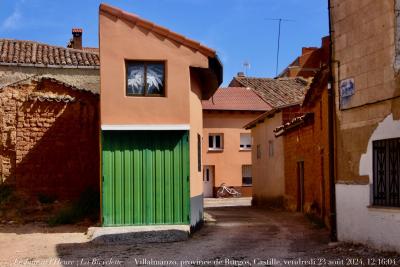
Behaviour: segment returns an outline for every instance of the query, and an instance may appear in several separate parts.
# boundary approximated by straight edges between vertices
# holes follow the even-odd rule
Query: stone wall
[[[2,181],[16,186],[17,190],[36,196],[42,194],[62,199],[69,199],[78,197],[81,192],[90,186],[98,192],[99,186],[100,157],[99,152],[99,96],[87,91],[75,90],[49,80],[42,81],[6,87],[0,93],[0,100],[1,172]]]

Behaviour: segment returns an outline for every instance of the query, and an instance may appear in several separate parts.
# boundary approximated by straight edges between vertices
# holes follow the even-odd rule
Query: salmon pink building
[[[208,100],[202,101],[203,111],[203,163],[204,169],[203,173],[204,193],[204,197],[214,197],[217,189],[223,183],[229,186],[233,186],[241,191],[242,196],[252,196],[252,165],[251,160],[252,140],[250,131],[243,129],[243,125],[252,120],[271,108],[268,104],[263,101],[251,88],[239,87],[219,88],[214,95]]]
[[[215,51],[181,35],[134,15],[102,3],[99,16],[101,94],[100,104],[101,112],[102,147],[102,222],[104,226],[161,224],[194,226],[203,220],[203,192],[201,152],[203,133],[202,106],[201,101],[210,98],[222,81],[222,68]]]

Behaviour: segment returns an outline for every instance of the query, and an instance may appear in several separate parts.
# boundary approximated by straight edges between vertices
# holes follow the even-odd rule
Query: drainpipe
[[[331,0],[328,0],[329,33],[330,44],[329,47],[329,67],[328,90],[328,123],[329,131],[328,129],[329,147],[329,168],[330,202],[330,214],[329,218],[331,229],[330,234],[330,238],[332,242],[337,242],[337,233],[336,210],[335,180],[335,156],[336,156],[334,144],[335,118],[335,97],[333,85],[334,84],[333,69],[333,46],[332,37],[331,4]]]

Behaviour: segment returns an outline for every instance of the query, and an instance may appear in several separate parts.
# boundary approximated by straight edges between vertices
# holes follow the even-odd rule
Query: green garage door
[[[165,224],[189,224],[189,148],[187,131],[103,131],[102,150],[103,181],[102,186],[102,213],[104,226]]]

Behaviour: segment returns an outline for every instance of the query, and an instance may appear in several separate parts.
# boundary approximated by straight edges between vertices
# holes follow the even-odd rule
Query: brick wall
[[[284,140],[285,182],[285,207],[292,211],[300,210],[299,195],[300,186],[298,176],[298,162],[304,162],[304,186],[303,211],[314,215],[318,217],[328,225],[329,221],[329,160],[327,108],[327,90],[324,90],[321,97],[315,101],[309,107],[304,107],[300,110],[292,108],[283,110],[283,117],[287,119],[298,115],[303,112],[310,112],[314,113],[314,119],[313,123],[290,131],[283,136]]]
[[[75,90],[48,80],[44,80],[40,82],[34,82],[30,84],[13,87],[7,87],[0,92],[1,155],[1,175],[3,182],[15,185],[17,190],[25,192],[33,196],[40,194],[49,195],[61,199],[69,199],[78,197],[80,193],[88,187],[98,190],[99,186],[99,101],[98,96],[90,92]],[[56,101],[53,97],[67,95],[75,99],[73,102]],[[40,97],[31,97],[39,92]],[[44,96],[48,97],[51,101],[45,100]]]

